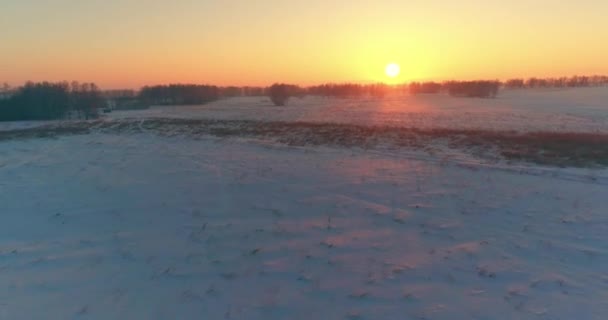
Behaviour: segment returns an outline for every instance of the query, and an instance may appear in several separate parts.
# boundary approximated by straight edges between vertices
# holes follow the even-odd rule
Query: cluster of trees
[[[126,89],[119,89],[117,90],[105,90],[101,92],[102,96],[107,99],[124,98],[134,98],[137,96],[138,92],[134,90]]]
[[[504,82],[494,81],[449,81],[441,83],[435,82],[413,82],[407,85],[407,91],[412,94],[434,94],[442,92],[447,92],[452,95],[457,96],[480,97],[495,97],[498,91],[502,87],[512,89],[547,88],[562,88],[602,86],[608,85],[608,76],[574,76],[572,77],[548,78],[510,79]]]
[[[10,85],[7,83],[2,83],[4,84],[0,85],[0,93],[9,93],[11,89]]]
[[[413,82],[408,84],[400,85],[372,84],[365,85],[357,84],[325,84],[302,89],[306,94],[310,95],[336,97],[359,97],[363,96],[382,97],[390,93],[403,93],[408,92],[411,94],[434,94],[442,92],[446,92],[454,96],[481,97],[495,97],[500,86],[500,82],[496,81],[448,81],[443,83],[433,82]]]
[[[501,85],[499,81],[450,81],[443,84],[447,91],[451,96],[465,97],[486,98],[495,98]]]
[[[441,92],[446,92],[453,96],[466,97],[470,97],[491,98],[496,97],[501,84],[499,81],[448,81],[443,83],[431,82],[415,82],[405,85],[367,84],[369,85],[353,84],[349,83],[345,84],[326,84],[304,88],[293,85],[281,84],[275,84],[267,89],[267,94],[276,106],[281,106],[285,105],[291,96],[311,95],[317,96],[347,98],[350,97],[376,97],[381,98],[390,93],[399,93],[408,92],[412,94],[435,94]]]
[[[69,109],[76,113],[76,116],[81,119],[93,119],[98,117],[98,110],[106,106],[105,100],[102,96],[99,89],[95,83],[86,83],[78,84],[78,82],[73,82],[69,91],[68,90],[70,104],[69,105]]]
[[[365,84],[367,85],[347,83],[345,84],[326,84],[315,86],[313,86],[303,89],[306,94],[311,95],[329,97],[340,97],[344,98],[351,97],[359,97],[366,96],[383,97],[388,93],[395,90],[395,87],[384,84]]]
[[[229,97],[250,96],[265,96],[267,93],[267,88],[261,87],[253,87],[247,86],[243,87],[231,86],[226,87],[219,87],[220,92],[219,93],[220,97]]]
[[[513,79],[507,80],[504,84],[505,88],[513,89],[536,88],[562,88],[602,86],[608,85],[608,76],[575,76],[571,77],[547,78]]]
[[[262,87],[251,87],[247,86],[241,88],[242,90],[242,95],[245,96],[265,96],[266,94],[266,88]]]
[[[162,105],[182,105],[203,104],[217,100],[220,96],[220,91],[219,87],[210,85],[178,84],[167,85],[147,86],[141,89],[138,95],[139,100],[147,104]]]
[[[221,87],[210,85],[182,84],[172,84],[168,85],[145,86],[138,93],[137,98],[143,103],[150,105],[181,105],[204,104],[226,97],[253,96],[263,96],[268,94],[269,88],[259,87],[239,87],[235,86]]]
[[[28,82],[22,87],[13,92],[10,96],[5,99],[0,100],[0,121],[35,120],[48,120],[64,118],[70,116],[76,116],[83,119],[90,119],[98,116],[98,109],[104,106],[105,102],[101,95],[97,86],[92,83],[85,83],[81,84],[74,82],[70,84],[66,82],[54,83],[46,82],[38,83]]]
[[[434,94],[438,93],[442,90],[442,86],[443,87],[441,83],[433,82],[422,82],[424,83],[417,82],[413,82],[408,85],[408,89],[409,93],[414,94]]]
[[[37,120],[56,119],[75,116],[84,119],[90,119],[98,116],[98,109],[106,107],[110,101],[109,109],[116,108],[140,108],[152,105],[180,105],[203,104],[225,97],[252,96],[269,96],[275,105],[286,105],[290,97],[309,95],[328,97],[383,97],[390,93],[431,94],[445,92],[453,96],[466,97],[495,98],[500,87],[512,89],[604,86],[608,85],[608,76],[574,76],[572,77],[549,78],[510,79],[502,83],[498,81],[463,81],[431,82],[416,82],[400,85],[372,84],[328,84],[306,87],[282,83],[278,83],[268,87],[239,87],[235,86],[223,87],[209,85],[177,84],[150,86],[143,87],[140,91],[128,90],[100,91],[94,83],[63,82],[57,83],[46,82],[38,83],[29,82],[19,88],[12,88],[7,84],[0,85],[0,120]]]

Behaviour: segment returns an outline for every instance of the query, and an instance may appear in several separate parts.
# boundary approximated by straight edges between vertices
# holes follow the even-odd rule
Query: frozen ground
[[[57,121],[13,121],[9,122],[0,122],[0,132],[2,132],[16,130],[28,129],[42,126],[54,123],[57,123]]]
[[[332,122],[371,125],[384,125],[425,128],[482,129],[500,130],[541,131],[608,132],[608,87],[594,88],[527,90],[502,90],[497,99],[477,99],[453,98],[446,95],[431,95],[392,97],[383,100],[371,99],[336,99],[312,97],[291,100],[288,107],[280,108],[273,106],[267,97],[234,98],[221,100],[204,106],[156,107],[148,110],[113,112],[110,116],[114,118],[137,117],[185,118],[192,119],[226,119],[278,121]]]
[[[418,153],[380,153],[321,147],[296,148],[239,139],[165,137],[149,134],[123,134],[69,135],[52,139],[9,140],[0,142],[0,319],[605,319],[608,309],[608,231],[606,171],[598,170],[498,167],[442,162]]]
[[[386,100],[294,99],[288,108],[272,107],[266,98],[227,99],[205,106],[165,107],[139,111],[113,112],[105,121],[81,123],[54,122],[46,129],[22,130],[50,124],[46,122],[0,123],[0,319],[556,319],[605,319],[608,312],[608,170],[604,169],[555,168],[483,159],[476,156],[501,144],[501,148],[544,146],[562,156],[572,148],[560,134],[542,135],[539,143],[520,140],[522,136],[484,131],[485,138],[475,137],[475,131],[457,133],[453,140],[451,132],[359,127],[351,125],[385,125],[431,129],[435,128],[608,133],[608,91],[605,87],[572,90],[504,91],[497,100],[457,99],[444,96],[394,97]],[[605,135],[574,135],[595,140],[595,144],[582,142],[579,155],[605,155],[601,145]],[[296,121],[346,123],[350,126],[292,124]],[[258,122],[208,121],[203,119],[254,120]],[[178,121],[148,118],[185,118]]]

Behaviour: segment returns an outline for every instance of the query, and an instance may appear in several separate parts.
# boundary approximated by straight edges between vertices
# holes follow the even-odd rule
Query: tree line
[[[94,83],[62,82],[57,83],[45,82],[38,83],[28,82],[25,85],[13,91],[7,96],[3,96],[0,100],[0,121],[37,120],[47,120],[60,119],[68,117],[75,117],[83,119],[90,119],[98,117],[98,109],[104,107],[104,101],[97,86]]]
[[[346,98],[366,97],[381,98],[389,94],[401,94],[405,93],[416,94],[436,94],[444,91],[453,96],[469,97],[490,98],[496,97],[501,83],[497,81],[448,81],[443,83],[431,82],[413,82],[409,84],[393,85],[381,84],[369,84],[365,85],[348,83],[344,84],[326,84],[304,88],[294,85],[279,83],[272,85],[268,90],[268,95],[275,105],[285,105],[290,97],[309,95],[314,96]]]
[[[575,76],[569,77],[547,78],[538,78],[534,77],[526,79],[510,79],[504,82],[504,87],[511,89],[538,88],[564,88],[587,87],[591,87],[604,86],[608,85],[608,76],[602,76],[596,75],[594,76]]]
[[[450,96],[464,97],[487,98],[494,98],[497,96],[500,86],[500,81],[449,81],[443,84]]]
[[[396,90],[398,87],[381,83],[367,84],[352,84],[354,83],[336,84],[331,83],[329,84],[324,84],[316,86],[311,86],[302,90],[308,95],[331,97],[361,97],[365,96],[378,97],[383,97],[387,94]]]
[[[268,96],[275,105],[286,105],[290,97],[301,97],[306,95],[343,98],[368,97],[382,98],[388,94],[429,94],[446,93],[452,96],[490,98],[496,97],[500,88],[516,89],[537,88],[557,88],[603,86],[608,85],[608,76],[572,76],[574,77],[511,79],[502,82],[494,80],[482,81],[413,82],[399,85],[346,83],[342,84],[331,83],[306,87],[282,83],[278,83],[269,87],[233,86],[222,87],[211,85],[185,84],[177,84],[146,86],[139,90],[123,90],[101,91],[94,83],[42,82],[38,83],[28,82],[20,88],[12,88],[7,84],[0,85],[0,121],[33,120],[46,120],[66,118],[92,119],[98,116],[99,109],[112,107],[107,101],[119,102],[128,108],[139,108],[152,105],[183,105],[204,104],[223,98],[245,96]]]
[[[196,104],[202,104],[226,97],[251,96],[268,96],[275,105],[282,106],[286,104],[291,97],[300,97],[308,95],[315,96],[344,98],[367,97],[381,98],[391,93],[428,94],[434,94],[444,92],[455,97],[496,98],[500,88],[515,88],[562,87],[608,85],[608,76],[577,76],[569,78],[548,79],[534,78],[524,80],[514,79],[503,82],[496,80],[464,81],[424,82],[412,82],[408,84],[390,85],[381,83],[371,84],[359,84],[349,83],[339,84],[331,83],[306,87],[302,87],[293,84],[277,83],[269,87],[220,87],[205,85],[176,85],[145,87],[140,91],[139,98],[147,103],[163,105]]]
[[[262,87],[238,87],[234,86],[226,87],[220,87],[211,85],[177,84],[147,86],[138,91],[132,90],[115,90],[101,91],[94,83],[62,82],[28,82],[20,88],[12,88],[7,84],[0,84],[0,121],[39,120],[48,120],[68,118],[91,119],[98,117],[100,109],[108,110],[112,108],[121,107],[128,109],[134,109],[152,105],[181,105],[204,104],[225,97],[248,96],[266,96],[269,89]]]
[[[170,85],[165,85],[149,86],[143,87],[139,93],[138,98],[146,104],[161,105],[183,105],[204,104],[218,99],[220,95],[219,87],[210,85],[189,85],[172,84]]]
[[[245,86],[243,87],[232,86],[222,87],[211,85],[185,84],[170,84],[166,85],[146,86],[141,89],[137,96],[140,100],[148,104],[157,105],[182,105],[203,104],[217,100],[221,98],[244,96],[263,96],[267,95],[269,88]]]
[[[579,76],[552,78],[539,78],[533,77],[526,79],[521,78],[511,79],[501,82],[496,80],[490,81],[458,81],[432,82],[412,82],[407,85],[407,91],[412,94],[434,94],[442,92],[446,92],[455,96],[490,97],[495,96],[500,88],[513,89],[555,88],[595,87],[608,85],[608,76]]]

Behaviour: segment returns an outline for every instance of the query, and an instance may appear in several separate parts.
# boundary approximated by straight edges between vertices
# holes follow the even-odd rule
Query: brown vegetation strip
[[[268,139],[295,146],[319,145],[370,148],[382,146],[422,149],[440,141],[452,148],[466,151],[481,157],[489,157],[498,154],[507,159],[557,166],[592,167],[608,167],[608,134],[594,133],[538,132],[521,133],[508,131],[453,129],[425,129],[344,124],[296,122],[269,122],[238,120],[180,119],[126,119],[124,120],[80,122],[67,122],[34,128],[9,131],[0,131],[0,141],[10,139],[50,137],[73,134],[84,134],[92,132],[109,133],[135,133],[144,131],[167,136],[183,135],[188,136],[198,136],[209,135],[223,137],[256,137]]]

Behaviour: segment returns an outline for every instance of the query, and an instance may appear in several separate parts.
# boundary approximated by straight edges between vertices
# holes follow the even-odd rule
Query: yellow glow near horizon
[[[18,85],[28,80],[71,80],[96,82],[103,88],[139,87],[143,85],[174,82],[209,83],[221,85],[269,85],[276,81],[308,85],[330,82],[403,82],[415,80],[478,79],[500,79],[535,76],[544,77],[589,74],[608,74],[608,42],[599,40],[608,38],[608,0],[555,1],[551,0],[514,0],[506,2],[497,0],[472,0],[464,1],[424,0],[400,1],[391,0],[359,1],[342,0],[330,1],[321,0],[297,1],[268,0],[256,2],[248,0],[219,1],[205,0],[91,0],[85,1],[57,0],[51,1],[21,0],[1,2],[0,12],[0,81]],[[385,68],[388,61],[398,62],[403,73],[395,78],[387,78]]]

